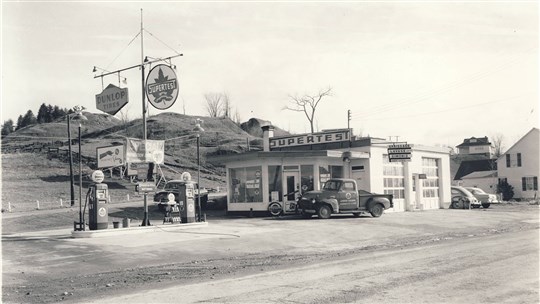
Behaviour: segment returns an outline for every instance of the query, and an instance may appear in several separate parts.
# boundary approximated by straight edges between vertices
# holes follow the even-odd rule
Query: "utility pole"
[[[352,133],[350,127],[351,115],[351,111],[349,108],[348,113],[348,118],[347,127],[349,134],[349,148],[351,148],[352,142]]]

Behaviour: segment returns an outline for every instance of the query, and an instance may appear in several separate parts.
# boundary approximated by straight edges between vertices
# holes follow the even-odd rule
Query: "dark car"
[[[167,205],[168,201],[168,196],[170,193],[174,194],[176,203],[180,202],[178,198],[178,193],[180,186],[185,184],[185,181],[181,180],[169,180],[165,185],[163,189],[155,192],[154,198],[154,202],[157,204],[160,211],[164,211]],[[204,188],[200,188],[201,196],[201,207],[203,210],[206,206],[208,199],[208,191]],[[198,198],[197,183],[194,183],[195,203],[196,205],[198,202]]]

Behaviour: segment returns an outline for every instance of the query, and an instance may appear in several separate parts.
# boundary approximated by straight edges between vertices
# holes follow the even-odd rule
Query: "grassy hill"
[[[201,185],[208,188],[225,187],[225,173],[222,165],[212,161],[211,156],[245,152],[249,148],[254,149],[262,149],[262,138],[247,133],[228,118],[215,118],[183,115],[175,113],[162,113],[147,118],[147,139],[165,140],[165,163],[160,167],[166,179],[179,178],[181,173],[188,171],[195,179],[197,172],[196,134],[193,130],[196,117],[202,119],[204,131],[200,135]],[[39,183],[40,187],[51,188],[51,192],[44,195],[57,194],[55,199],[59,200],[58,195],[66,202],[69,196],[69,167],[67,131],[67,122],[65,118],[50,123],[31,125],[2,138],[2,181],[3,185],[2,202],[20,199],[20,195],[12,195],[12,188],[32,189],[32,179],[38,179],[33,183]],[[83,112],[87,120],[71,121],[71,133],[74,157],[74,172],[78,175],[78,128],[80,122],[81,130],[81,156],[83,167],[84,185],[89,181],[88,176],[97,168],[96,155],[96,148],[118,144],[123,144],[126,137],[135,138],[142,138],[143,130],[141,118],[126,123],[109,115]],[[119,190],[133,191],[129,181],[116,181]],[[9,157],[18,153],[21,157]],[[22,198],[27,201],[34,198]],[[124,191],[118,196],[125,196]],[[11,183],[9,179],[16,181]]]

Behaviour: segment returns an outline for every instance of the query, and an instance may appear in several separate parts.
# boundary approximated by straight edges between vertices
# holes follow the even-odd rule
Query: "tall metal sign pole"
[[[143,131],[143,141],[146,149],[147,134],[146,115],[146,107],[145,94],[146,96],[145,87],[144,57],[143,38],[143,12],[141,8],[141,25],[140,29],[141,41],[141,71],[142,93],[142,109]],[[150,226],[148,214],[147,193],[145,191],[143,195],[144,199],[144,214],[143,219],[142,226]]]
[[[144,30],[143,23],[143,11],[141,8],[141,24],[140,28],[141,44],[141,63],[130,67],[110,72],[99,74],[101,75],[94,76],[94,78],[102,78],[106,76],[116,74],[120,77],[120,72],[128,70],[135,68],[141,68],[142,108],[143,136],[143,141],[146,147],[147,135],[147,130],[146,115],[147,111],[146,100],[145,68],[148,63],[150,65],[156,62],[162,61],[171,63],[171,59],[184,55],[177,53],[177,55],[164,58],[159,58],[151,61],[145,60],[144,52],[143,35]],[[150,225],[148,216],[147,194],[145,191],[144,196],[144,216],[142,226],[146,226]]]

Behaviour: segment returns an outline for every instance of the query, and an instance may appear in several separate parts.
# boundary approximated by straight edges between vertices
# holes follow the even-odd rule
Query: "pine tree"
[[[43,123],[47,122],[46,119],[46,118],[48,114],[48,109],[45,103],[42,103],[38,111],[37,118],[37,122],[39,123]]]
[[[17,120],[17,125],[15,129],[16,130],[18,130],[23,127],[23,116],[21,115],[20,114]]]

